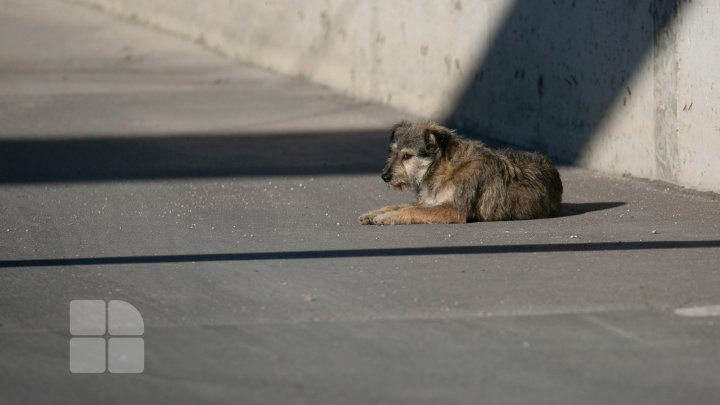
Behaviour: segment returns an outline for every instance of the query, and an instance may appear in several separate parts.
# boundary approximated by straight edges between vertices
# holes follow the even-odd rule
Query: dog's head
[[[403,121],[393,126],[389,144],[389,154],[387,163],[381,176],[384,181],[394,188],[401,190],[412,188],[417,190],[431,165],[445,154],[449,145],[457,139],[452,131],[434,122],[427,122],[411,123]]]

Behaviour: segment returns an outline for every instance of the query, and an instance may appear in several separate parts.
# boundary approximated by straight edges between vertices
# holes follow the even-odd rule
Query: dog
[[[389,144],[389,158],[380,178],[396,190],[413,190],[417,200],[411,204],[389,206],[363,214],[358,219],[361,224],[391,225],[396,224],[451,224],[482,221],[521,220],[552,217],[559,214],[563,188],[559,173],[549,158],[537,153],[523,152],[510,149],[492,150],[481,142],[464,139],[451,130],[431,121],[412,123],[403,121],[392,127]]]

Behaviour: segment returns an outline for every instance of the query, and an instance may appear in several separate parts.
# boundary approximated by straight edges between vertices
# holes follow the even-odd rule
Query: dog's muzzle
[[[388,173],[383,173],[381,176],[384,182],[389,183],[392,179],[392,174]]]

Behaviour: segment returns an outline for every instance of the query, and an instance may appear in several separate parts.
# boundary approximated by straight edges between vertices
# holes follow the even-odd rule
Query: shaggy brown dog
[[[461,223],[473,221],[521,220],[554,216],[559,212],[563,189],[559,173],[550,160],[543,155],[506,149],[494,151],[477,141],[466,140],[458,136],[452,131],[434,122],[409,123],[401,122],[393,127],[390,141],[388,162],[383,171],[381,178],[395,189],[403,190],[410,189],[416,193],[416,202],[412,204],[389,206],[363,214],[358,220],[363,224],[428,224]]]

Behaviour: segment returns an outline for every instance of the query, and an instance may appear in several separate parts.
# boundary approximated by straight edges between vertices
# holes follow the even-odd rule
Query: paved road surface
[[[96,11],[49,0],[1,0],[0,11],[0,404],[201,403],[285,404],[352,403],[385,404],[713,404],[720,403],[720,318],[677,316],[675,308],[720,305],[720,202],[717,195],[696,193],[661,184],[564,167],[566,216],[556,219],[447,226],[362,227],[355,220],[364,211],[411,197],[387,190],[379,178],[389,126],[407,114],[333,94],[327,89],[225,60],[199,46],[117,20]],[[124,300],[134,305],[144,316],[145,370],[142,374],[70,374],[68,302],[79,299]]]

